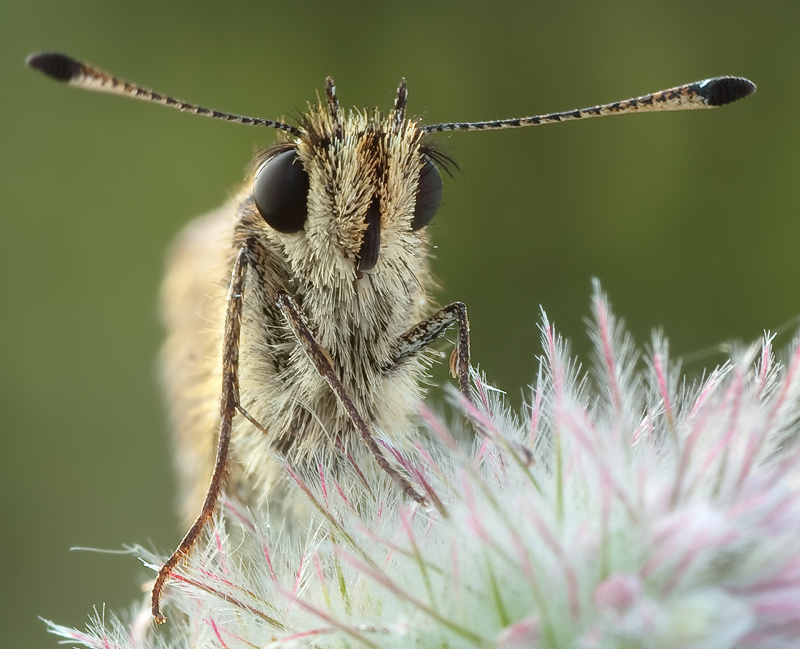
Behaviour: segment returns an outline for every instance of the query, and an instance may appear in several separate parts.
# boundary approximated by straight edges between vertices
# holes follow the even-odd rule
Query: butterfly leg
[[[424,320],[415,325],[398,338],[395,355],[391,367],[400,364],[404,360],[420,353],[427,346],[445,334],[448,329],[454,324],[458,324],[458,335],[455,348],[450,357],[450,371],[452,376],[458,379],[460,392],[470,403],[474,403],[470,382],[470,347],[469,324],[466,305],[460,302],[456,302],[440,309]]]
[[[233,419],[239,407],[239,351],[244,289],[250,251],[248,242],[240,250],[234,263],[227,302],[223,344],[222,393],[220,405],[220,424],[215,463],[211,481],[200,513],[176,549],[159,570],[152,592],[151,602],[153,615],[157,623],[162,624],[167,620],[160,610],[160,602],[164,588],[176,566],[189,555],[203,529],[211,518],[225,484]]]

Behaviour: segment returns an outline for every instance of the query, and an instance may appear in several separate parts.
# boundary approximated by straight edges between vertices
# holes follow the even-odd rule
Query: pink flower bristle
[[[268,568],[268,573],[270,578],[272,582],[277,582],[277,580],[272,562],[271,556],[268,547],[266,543],[262,543],[262,551],[266,564]]]
[[[318,461],[317,467],[318,471],[318,475],[320,482],[321,493],[323,502],[326,508],[328,505],[328,499],[326,478],[326,474],[322,463]]]
[[[771,374],[771,370],[773,366],[772,345],[775,335],[765,332],[761,348],[761,355],[756,370],[757,370],[759,389],[759,396],[763,396],[768,384],[768,380]]]
[[[216,637],[218,641],[224,649],[229,649],[228,646],[223,639],[221,629],[213,619],[209,619],[207,622],[210,624]],[[234,638],[240,640],[242,638]]]
[[[302,584],[302,573],[307,557],[303,554],[300,559],[300,563],[297,570],[295,577],[295,581],[291,592],[294,597]]]
[[[435,460],[433,455],[420,441],[414,443],[413,447],[420,462],[420,470],[416,466],[412,467],[414,475],[423,487],[426,495],[441,502],[432,484],[426,477],[421,468],[426,468],[438,480],[446,483],[447,479],[444,468]],[[439,504],[436,509],[440,509]]]
[[[623,402],[622,394],[623,390],[619,382],[619,373],[613,340],[614,336],[614,321],[609,312],[607,303],[604,296],[600,293],[596,286],[593,301],[593,307],[597,324],[597,334],[599,351],[602,356],[609,395],[612,407],[616,413],[621,410]]]
[[[673,437],[677,436],[675,417],[673,413],[673,406],[670,393],[668,386],[662,359],[660,354],[655,354],[652,360],[658,383],[659,391],[661,395],[662,405],[667,421],[668,428]]]
[[[461,486],[461,492],[468,516],[466,523],[470,532],[471,530],[476,538],[484,543],[491,541],[491,536],[485,528],[483,518],[477,505],[475,497],[470,483],[465,477]]]
[[[354,506],[345,492],[344,488],[338,480],[333,480],[336,492],[341,500],[346,506],[352,510],[355,510]],[[329,503],[326,502],[326,508]]]
[[[479,397],[479,401],[482,407],[482,409],[490,418],[492,414],[486,387],[478,373],[473,372],[472,374],[473,384]]]
[[[419,404],[419,413],[428,430],[433,433],[438,441],[450,450],[455,450],[458,448],[455,439],[441,420],[435,416],[431,410],[423,404]]]
[[[302,491],[306,493],[310,493],[310,488],[295,469],[290,464],[286,463],[284,465],[284,470],[289,477],[298,485]]]
[[[213,534],[214,542],[216,546],[221,568],[224,574],[229,574],[227,553],[222,540],[219,526],[215,526],[213,529]]]
[[[405,455],[396,447],[391,444],[385,439],[380,438],[376,440],[377,444],[383,448],[383,450],[389,454],[391,458],[405,470],[409,470],[413,466]]]
[[[369,480],[362,470],[361,466],[358,463],[353,456],[352,453],[348,452],[347,455],[349,465],[352,467],[361,484],[366,488],[367,492],[373,494],[372,486]]]
[[[535,385],[530,415],[530,421],[527,445],[530,448],[535,448],[538,437],[538,433],[541,410],[543,396],[542,379],[542,366],[540,363],[537,373],[537,379]]]

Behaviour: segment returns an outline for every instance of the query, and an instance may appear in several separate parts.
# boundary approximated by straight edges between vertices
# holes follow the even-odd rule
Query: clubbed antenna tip
[[[83,68],[82,64],[71,57],[58,53],[36,53],[30,55],[26,60],[26,64],[31,67],[58,81],[67,82],[80,75]]]
[[[720,106],[728,104],[748,96],[756,91],[756,86],[753,82],[745,78],[739,77],[718,77],[701,82],[697,91],[700,96],[704,98],[709,106]]]

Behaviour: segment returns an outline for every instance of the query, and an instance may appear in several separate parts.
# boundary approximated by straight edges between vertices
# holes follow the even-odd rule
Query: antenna
[[[130,97],[171,107],[183,112],[187,112],[202,116],[245,125],[260,126],[277,129],[299,137],[303,132],[300,128],[278,121],[244,116],[212,110],[176,99],[119,79],[102,70],[81,62],[61,53],[40,53],[30,55],[26,60],[27,65],[58,81],[84,89]]]
[[[422,132],[465,131],[494,130],[516,128],[596,117],[637,112],[657,112],[714,108],[739,100],[755,92],[756,88],[755,84],[746,78],[726,76],[711,78],[621,101],[576,110],[525,117],[491,121],[434,124],[422,127]]]

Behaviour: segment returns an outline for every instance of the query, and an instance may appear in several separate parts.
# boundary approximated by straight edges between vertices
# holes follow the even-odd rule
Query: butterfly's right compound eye
[[[258,210],[268,225],[279,232],[288,234],[297,232],[303,229],[307,216],[307,204],[309,189],[309,179],[296,150],[292,149],[268,158],[256,171],[253,189],[253,199]]]
[[[443,189],[441,175],[432,159],[425,154],[423,166],[420,173],[417,190],[415,210],[411,226],[411,230],[418,230],[426,226],[430,223],[438,209],[442,199]]]

